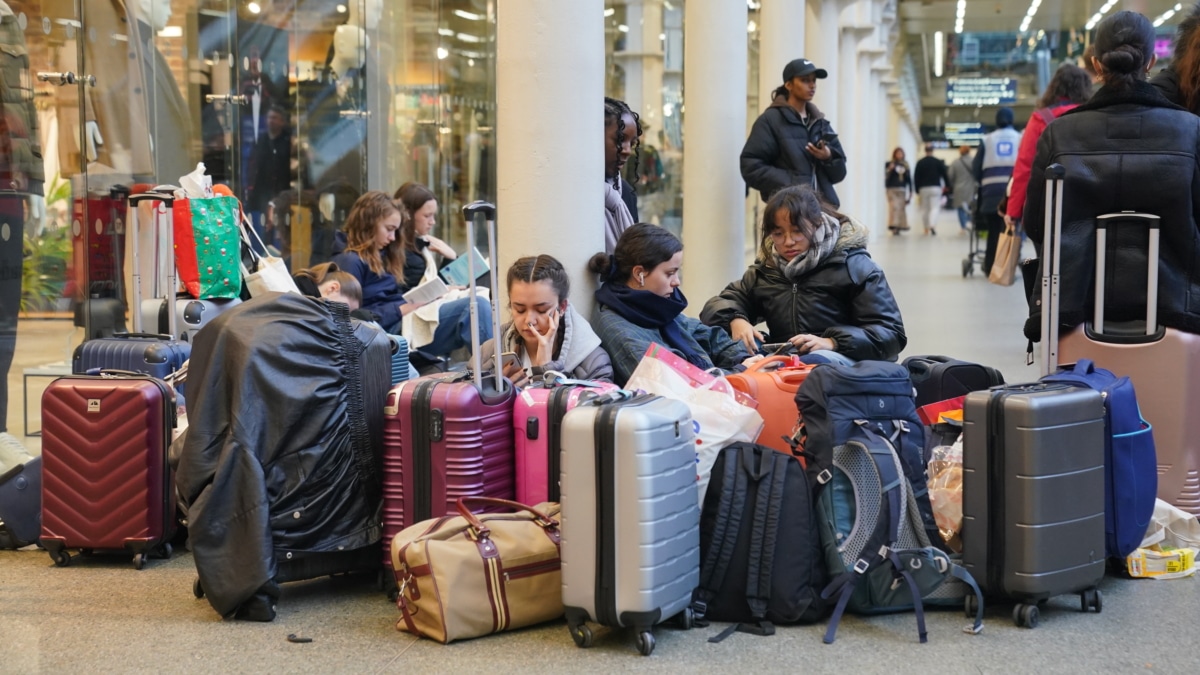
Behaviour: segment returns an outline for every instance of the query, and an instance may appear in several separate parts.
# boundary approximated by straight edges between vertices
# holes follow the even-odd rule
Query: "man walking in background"
[[[978,185],[974,175],[970,147],[962,144],[959,148],[960,156],[948,167],[948,177],[950,182],[952,203],[957,212],[961,230],[964,232],[968,231],[975,199],[975,195]]]
[[[976,228],[984,228],[988,233],[986,252],[981,270],[985,276],[989,274],[994,260],[999,235],[1006,227],[1002,215],[998,213],[998,208],[1006,194],[1007,186],[1012,175],[1022,134],[1013,128],[1013,111],[1005,106],[996,112],[996,129],[983,138],[973,163],[973,175],[980,184],[976,218]]]
[[[916,163],[913,174],[914,186],[918,194],[920,215],[926,235],[936,235],[935,226],[937,213],[941,203],[941,199],[949,184],[946,165],[942,160],[934,156],[934,145],[928,142],[925,146],[925,156]]]

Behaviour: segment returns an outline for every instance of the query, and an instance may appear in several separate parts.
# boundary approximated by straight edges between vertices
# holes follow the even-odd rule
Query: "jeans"
[[[817,350],[799,357],[801,362],[807,364],[822,364],[853,365],[857,362],[838,352],[830,350]]]
[[[472,349],[472,342],[470,332],[470,306],[468,298],[462,298],[443,303],[438,312],[438,324],[431,342],[418,348],[423,353],[435,356],[448,357],[455,349],[464,348]],[[475,298],[478,314],[480,344],[492,338],[492,312],[490,302],[477,296]],[[386,329],[391,333],[400,335],[400,322]]]
[[[966,203],[965,203],[956,208],[961,229],[965,230],[969,229],[971,214]]]

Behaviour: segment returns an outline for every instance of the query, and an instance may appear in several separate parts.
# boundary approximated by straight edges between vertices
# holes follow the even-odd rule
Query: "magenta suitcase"
[[[42,398],[42,502],[40,542],[58,566],[67,566],[72,559],[66,548],[101,551],[126,551],[132,555],[135,568],[141,569],[147,555],[170,556],[176,518],[174,486],[167,455],[176,416],[173,392],[166,383],[150,377],[130,374],[117,376],[74,376],[58,378],[47,387]]]
[[[515,390],[498,372],[484,378],[481,372],[478,324],[475,303],[470,303],[474,360],[470,372],[441,373],[402,382],[389,392],[385,406],[383,476],[383,533],[385,566],[391,570],[390,548],[393,537],[408,525],[455,512],[460,497],[482,496],[508,500],[514,499],[514,462],[512,421]],[[494,206],[477,201],[463,208],[469,222],[476,215],[486,215],[491,244],[492,269],[496,269],[494,235]],[[499,335],[499,315],[494,305],[497,295],[493,276],[493,334]],[[474,247],[473,227],[468,226],[468,250]],[[475,278],[470,260],[470,273]]]
[[[560,502],[559,480],[561,445],[561,428],[563,417],[583,399],[618,389],[615,384],[567,379],[559,374],[546,374],[551,378],[546,383],[526,388],[517,396],[513,409],[513,422],[516,468],[516,501],[531,506],[545,501]]]

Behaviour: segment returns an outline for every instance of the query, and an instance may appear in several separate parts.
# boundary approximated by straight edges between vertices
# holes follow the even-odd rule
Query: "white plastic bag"
[[[763,419],[757,411],[738,402],[733,388],[723,376],[693,387],[690,379],[662,360],[649,355],[641,360],[626,385],[626,389],[640,389],[650,393],[683,401],[691,410],[696,438],[698,493],[699,502],[703,502],[713,465],[720,450],[733,442],[754,442],[763,427]]]
[[[1200,567],[1200,521],[1190,514],[1162,500],[1157,498],[1153,516],[1145,537],[1139,548],[1126,557],[1127,570],[1131,576],[1164,580],[1192,576]]]

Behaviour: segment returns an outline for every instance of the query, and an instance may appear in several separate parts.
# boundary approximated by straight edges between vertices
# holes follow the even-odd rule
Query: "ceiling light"
[[[956,10],[955,34],[960,34],[963,32],[966,7],[966,0],[958,0]]]
[[[617,27],[620,32],[627,33],[629,32],[629,28],[626,24],[622,24]]]
[[[451,36],[455,35],[455,31],[452,29],[443,27],[437,29],[437,34],[444,36]]]
[[[261,9],[260,5],[256,2],[251,2],[246,6],[249,12],[256,15],[260,13]]]
[[[156,34],[160,37],[167,38],[182,37],[183,31],[181,26],[166,26]]]
[[[1157,28],[1170,19],[1178,12],[1182,10],[1182,4],[1176,4],[1176,5],[1157,17],[1153,22],[1153,26]]]
[[[465,33],[457,33],[456,38],[461,41],[471,43],[478,43],[483,42],[483,38],[473,35]]]
[[[1108,12],[1117,4],[1118,0],[1107,0],[1093,16],[1089,20],[1085,26],[1085,30],[1091,30],[1103,19],[1104,15]]]
[[[466,20],[475,21],[481,20],[486,17],[484,15],[478,14],[473,13],[459,9],[453,11],[455,15]]]
[[[944,47],[944,35],[942,31],[936,31],[934,34],[934,54],[933,71],[935,77],[942,77],[943,73]]]
[[[347,6],[344,4],[337,4],[336,9],[337,13],[345,13],[349,10],[347,10]]]
[[[450,54],[446,48],[439,46],[436,50],[436,55],[439,60],[445,59]]]
[[[756,21],[750,20],[747,25],[747,29],[748,33],[753,33],[757,30],[757,26]]]
[[[615,13],[615,9],[610,7],[611,8],[606,8],[603,13],[604,17],[610,17],[614,15]]]

